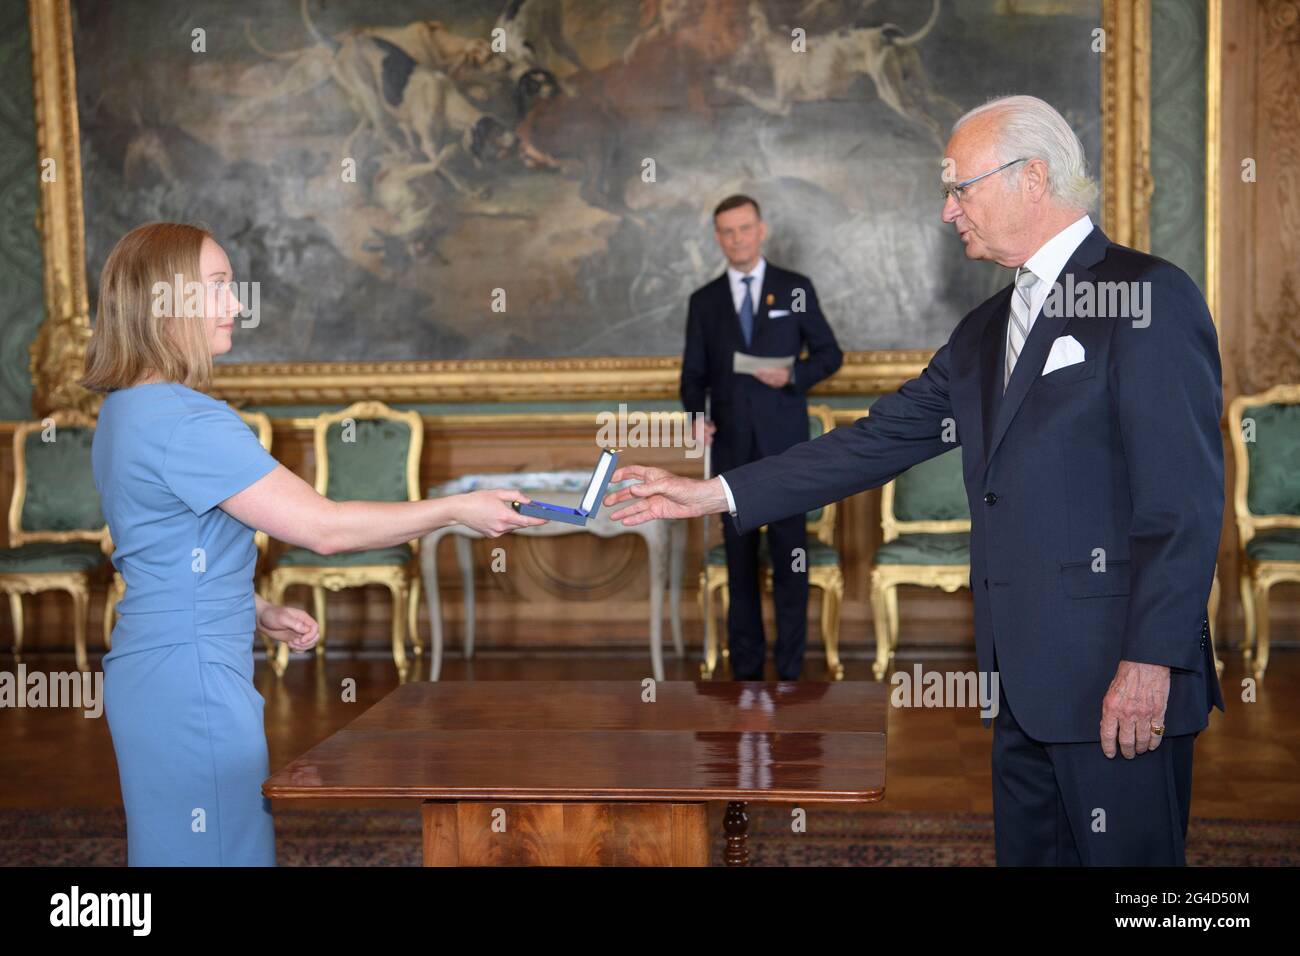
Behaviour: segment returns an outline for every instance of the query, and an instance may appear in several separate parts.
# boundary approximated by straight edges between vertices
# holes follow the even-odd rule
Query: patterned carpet
[[[788,807],[756,806],[750,812],[751,863],[770,866],[849,865],[860,866],[984,866],[994,864],[991,816],[971,813],[913,813],[819,809],[808,815],[808,833],[791,834]],[[420,818],[417,810],[278,810],[276,816],[278,862],[283,866],[418,866],[420,862]],[[0,866],[119,866],[125,863],[125,823],[121,811],[96,809],[52,811],[0,810]],[[1294,866],[1300,863],[1300,822],[1192,818],[1187,839],[1188,865],[1259,866]],[[720,804],[713,820],[715,866],[721,864],[723,845]]]

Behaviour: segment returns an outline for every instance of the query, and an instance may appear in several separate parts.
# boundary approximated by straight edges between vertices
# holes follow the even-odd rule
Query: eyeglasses
[[[959,203],[963,201],[966,188],[987,177],[1002,171],[1018,163],[1027,161],[1027,158],[1021,158],[1006,163],[992,170],[956,184],[944,184],[941,188],[943,199],[945,203],[950,196]]]

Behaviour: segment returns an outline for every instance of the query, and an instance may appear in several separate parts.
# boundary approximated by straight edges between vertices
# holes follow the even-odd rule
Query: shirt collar
[[[1070,257],[1092,231],[1094,227],[1090,216],[1085,214],[1052,237],[1025,262],[1024,267],[1033,272],[1039,283],[1050,288],[1056,281]]]
[[[765,273],[766,260],[761,255],[757,264],[750,273],[743,273],[729,265],[727,269],[727,275],[732,288],[742,287],[741,281],[745,275],[752,275],[755,281],[750,285],[755,297],[762,286]]]

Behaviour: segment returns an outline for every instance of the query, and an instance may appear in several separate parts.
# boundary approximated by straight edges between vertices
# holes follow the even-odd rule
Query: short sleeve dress
[[[115,750],[126,817],[129,866],[246,866],[275,864],[274,835],[270,806],[259,790],[269,771],[262,698],[253,685],[253,647],[256,619],[253,584],[256,554],[254,531],[216,506],[272,471],[277,464],[238,415],[225,403],[173,382],[142,384],[110,392],[102,403],[92,449],[93,474],[114,544],[112,562],[127,584],[105,660],[105,708]]]

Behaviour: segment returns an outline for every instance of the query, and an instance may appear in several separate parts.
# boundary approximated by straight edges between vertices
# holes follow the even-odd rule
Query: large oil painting
[[[687,295],[724,267],[711,232],[711,207],[730,192],[757,196],[769,225],[768,258],[809,275],[845,350],[934,349],[964,312],[1006,280],[996,267],[965,261],[960,245],[939,218],[942,147],[954,118],[993,95],[1028,91],[1052,101],[1079,130],[1094,168],[1100,155],[1099,0],[262,0],[72,0],[90,294],[112,242],[134,225],[159,218],[206,224],[231,254],[239,280],[258,283],[258,322],[236,335],[234,362],[307,362],[675,355],[681,351]]]

